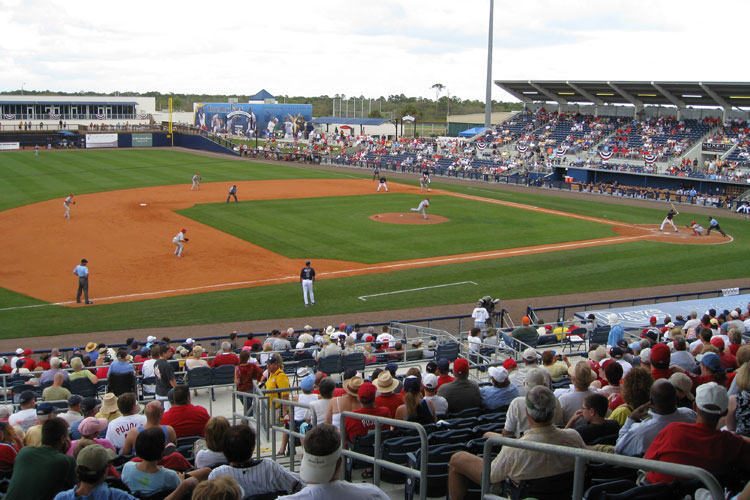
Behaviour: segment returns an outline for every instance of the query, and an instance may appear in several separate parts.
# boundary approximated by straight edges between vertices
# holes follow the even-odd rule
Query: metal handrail
[[[704,469],[697,467],[619,455],[578,448],[522,440],[504,437],[489,437],[485,443],[483,451],[482,492],[481,499],[500,499],[495,495],[489,494],[490,484],[491,450],[493,445],[499,445],[556,455],[575,457],[573,500],[580,500],[583,496],[586,462],[592,461],[625,467],[633,469],[640,469],[680,477],[688,477],[700,480],[708,489],[714,500],[720,500],[724,498],[723,489],[717,479]]]
[[[294,472],[295,467],[294,438],[304,438],[303,434],[297,432],[296,422],[293,416],[293,409],[289,419],[289,429],[273,424],[269,426],[272,432],[272,458],[276,460],[275,437],[275,433],[279,432],[283,434],[288,434],[290,438],[287,445],[290,451],[289,458],[289,471]],[[311,410],[309,404],[275,398],[274,402],[294,408],[301,407],[307,410]],[[313,427],[317,426],[317,416],[316,411],[310,411],[311,417],[311,424]],[[300,388],[291,388],[294,390]]]
[[[341,455],[373,464],[373,483],[379,487],[380,479],[380,468],[383,467],[420,479],[420,485],[419,500],[425,500],[427,488],[426,484],[428,467],[428,448],[427,433],[422,425],[413,422],[347,411],[343,411],[341,415],[341,442],[346,444],[346,431],[345,418],[355,418],[361,420],[369,420],[375,422],[375,430],[374,457],[342,448]],[[416,430],[420,438],[420,469],[416,470],[410,467],[380,459],[380,451],[382,431],[382,425],[386,425]]]

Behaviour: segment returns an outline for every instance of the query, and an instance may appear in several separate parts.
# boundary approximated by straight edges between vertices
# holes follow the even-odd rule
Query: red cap
[[[651,351],[651,364],[657,367],[657,368],[668,367],[670,362],[670,351],[669,347],[665,344],[655,344]]]
[[[710,343],[714,346],[718,348],[719,350],[723,350],[725,348],[725,344],[724,341],[721,337],[715,336],[713,338],[712,336]]]
[[[361,401],[366,403],[374,401],[377,391],[376,387],[372,383],[368,382],[363,382],[358,390],[358,397]]]
[[[526,325],[529,325],[531,321],[529,317],[528,316],[524,316],[522,319],[522,323]]]
[[[552,325],[545,325],[545,330],[547,331],[551,331],[553,330]]]
[[[186,228],[182,228],[181,231],[183,233],[184,233],[188,230]]]
[[[464,374],[468,373],[469,369],[469,361],[463,358],[459,358],[454,361],[453,368],[453,372],[456,374]]]
[[[427,197],[426,200],[429,201],[430,199],[431,198]]]
[[[655,324],[657,323],[657,318],[654,316],[653,315],[650,319],[650,323]]]
[[[517,368],[517,364],[514,360],[509,358],[504,361],[502,366],[507,370],[513,369]]]
[[[33,352],[33,351],[29,349],[25,349],[23,353],[23,356],[28,356],[34,353]]]
[[[347,323],[342,322],[341,324],[340,322],[339,329],[341,331],[345,331],[347,325],[345,324]]]
[[[602,360],[600,364],[599,365],[600,368],[604,369],[608,364],[616,362],[617,361],[611,358],[607,358],[603,360]]]

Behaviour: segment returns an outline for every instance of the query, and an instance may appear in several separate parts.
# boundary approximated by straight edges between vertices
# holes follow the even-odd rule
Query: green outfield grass
[[[748,276],[750,241],[747,220],[721,219],[722,228],[735,237],[734,243],[714,246],[682,245],[641,241],[616,245],[457,264],[354,277],[319,280],[316,284],[316,314],[322,315],[472,302],[486,294],[506,299],[742,277]],[[63,196],[70,192],[81,193],[180,183],[189,184],[193,171],[199,171],[205,182],[261,179],[370,177],[370,172],[327,172],[296,165],[270,165],[211,158],[171,151],[124,150],[41,153],[37,159],[32,153],[0,153],[0,210]],[[188,325],[273,318],[305,317],[312,311],[303,307],[299,285],[293,283],[118,304],[97,304],[89,309],[48,306],[0,311],[0,337],[7,338],[147,327]],[[474,186],[443,185],[435,178],[433,187],[586,215],[636,223],[660,223],[666,210],[615,205],[594,201],[558,198],[553,190],[543,196],[526,193],[494,191],[481,184]],[[598,224],[587,226],[585,234],[573,234],[582,228],[569,225],[577,221],[555,217],[529,223],[526,212],[491,223],[497,234],[480,233],[479,238],[493,238],[497,242],[536,230],[536,224],[555,225],[561,238],[569,240],[595,237],[609,228]],[[357,238],[337,239],[322,231],[309,238],[314,255],[330,256],[325,247],[336,247],[337,252],[355,246],[360,259],[363,247],[376,256],[384,235],[359,230]],[[473,224],[472,219],[491,219],[499,207],[441,196],[432,208],[434,214],[450,207],[453,219],[467,217],[466,224]],[[369,204],[370,196],[317,200],[318,205],[344,206],[343,212],[327,211],[321,222],[333,230],[352,213]],[[0,288],[0,309],[44,304],[37,300]],[[479,284],[439,288],[359,300],[358,296],[471,280]],[[401,199],[411,205],[419,196],[378,196],[379,211],[404,211]],[[417,230],[441,231],[450,224],[413,227],[372,223],[381,231],[405,231],[404,239]],[[231,204],[249,219],[260,210],[273,210],[275,202]],[[261,225],[265,246],[279,250],[284,244],[272,241],[278,238],[295,239]],[[678,217],[679,226],[693,219],[705,221],[706,216],[690,214],[688,207],[678,207],[685,212]],[[261,232],[245,223],[239,225],[251,241],[257,242]],[[204,217],[211,216],[212,204],[194,208]],[[455,225],[447,239],[464,240]],[[297,207],[284,217],[304,219]],[[229,222],[212,224],[238,235],[238,230],[228,228]],[[407,245],[418,248],[418,239],[412,236]],[[299,248],[279,252],[300,252]],[[22,267],[23,263],[5,263]],[[399,209],[387,208],[396,203]]]
[[[355,196],[243,202],[228,209],[225,203],[201,204],[179,211],[179,213],[290,258],[322,258],[371,263],[459,254],[613,236],[611,226],[516,208],[448,196],[432,195],[428,214],[449,218],[449,222],[433,225],[403,225],[378,222],[369,218],[372,214],[408,212],[423,199],[424,195],[391,193],[386,196],[379,194]]]

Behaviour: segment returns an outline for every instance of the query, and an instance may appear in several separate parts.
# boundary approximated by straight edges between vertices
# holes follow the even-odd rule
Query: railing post
[[[572,498],[574,500],[581,500],[584,492],[584,484],[586,468],[587,463],[586,459],[580,456],[575,456],[574,478],[574,482]]]

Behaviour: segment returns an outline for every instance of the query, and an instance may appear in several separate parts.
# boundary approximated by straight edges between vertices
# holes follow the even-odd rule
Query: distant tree
[[[369,118],[382,118],[382,115],[379,110],[373,110],[369,112],[368,117]]]
[[[402,107],[401,111],[401,115],[402,117],[408,115],[414,116],[416,118],[420,114],[417,108],[414,104],[409,103]]]

